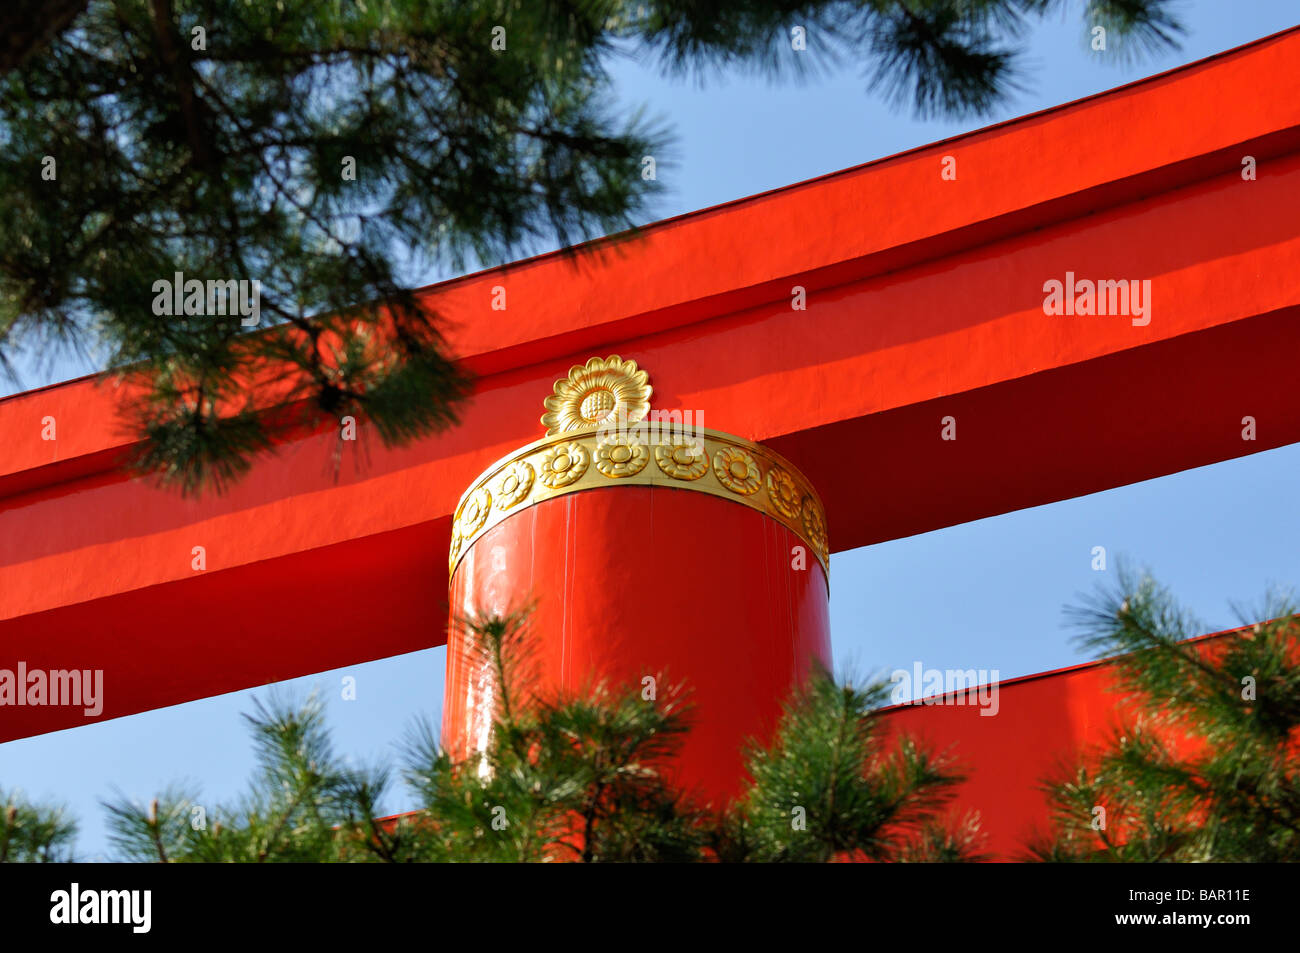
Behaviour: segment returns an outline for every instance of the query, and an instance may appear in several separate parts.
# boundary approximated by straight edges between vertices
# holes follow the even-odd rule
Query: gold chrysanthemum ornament
[[[644,469],[649,458],[649,450],[634,434],[616,434],[608,436],[601,440],[595,451],[595,463],[598,470],[608,477],[619,478],[632,476]]]
[[[547,488],[558,489],[569,485],[580,479],[587,469],[590,462],[590,453],[580,442],[567,442],[553,445],[546,454],[541,466],[541,481]]]
[[[497,483],[497,509],[506,511],[527,497],[531,489],[535,474],[532,466],[524,461],[516,461],[508,467]]]
[[[774,466],[768,471],[766,479],[769,499],[775,509],[782,515],[788,518],[794,518],[799,516],[802,504],[799,488],[790,474],[779,466]]]
[[[638,368],[636,362],[612,355],[604,359],[593,357],[584,365],[574,365],[566,378],[556,381],[553,394],[543,401],[547,412],[540,418],[549,436],[593,428],[604,422],[635,423],[645,418],[649,412],[652,389],[648,383],[648,373]]]
[[[813,486],[793,465],[766,447],[729,434],[706,430],[697,422],[693,429],[685,411],[674,411],[670,428],[649,422],[651,389],[647,373],[633,361],[613,355],[573,366],[544,399],[546,436],[521,448],[491,465],[462,497],[453,520],[448,566],[451,573],[478,538],[521,509],[566,495],[606,486],[668,487],[704,493],[741,503],[774,519],[806,542],[825,570],[829,571],[825,512]]]
[[[705,452],[702,440],[681,434],[669,437],[655,446],[655,457],[657,465],[666,474],[676,480],[691,481],[702,478],[709,468],[708,454]]]
[[[759,465],[752,454],[740,447],[724,447],[715,454],[713,462],[715,474],[719,481],[731,491],[746,496],[755,493],[761,486]]]

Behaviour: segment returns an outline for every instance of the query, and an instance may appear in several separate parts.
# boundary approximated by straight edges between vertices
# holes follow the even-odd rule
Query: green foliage
[[[752,746],[747,756],[752,785],[724,831],[741,843],[725,845],[720,851],[730,858],[763,861],[823,862],[846,856],[877,861],[974,858],[978,839],[947,831],[938,816],[961,779],[949,757],[932,755],[907,737],[889,740],[875,711],[884,705],[890,692],[886,683],[875,683],[861,689],[836,683],[825,673],[817,673],[787,706],[773,743],[768,747]]]
[[[70,0],[24,3],[0,20],[10,27],[0,62],[0,366],[12,370],[15,348],[48,355],[60,346],[99,351],[133,387],[129,421],[142,442],[136,464],[188,492],[229,485],[265,450],[289,410],[306,426],[334,428],[345,415],[368,421],[385,444],[401,444],[451,424],[470,382],[447,355],[440,318],[415,288],[434,266],[457,270],[625,230],[644,220],[659,182],[641,177],[642,156],[665,157],[670,137],[638,114],[616,115],[606,63],[618,53],[658,56],[670,70],[745,65],[774,74],[850,59],[861,62],[872,85],[923,113],[985,112],[1011,88],[1023,21],[1053,5],[1043,0],[592,0],[576,3],[547,0],[279,0]],[[249,333],[238,315],[155,314],[156,283],[178,273],[189,279],[261,282],[259,333]],[[1143,44],[1169,44],[1178,30],[1167,0],[1093,0],[1087,13]],[[807,50],[792,50],[792,27],[806,30]]]
[[[1300,618],[1292,601],[1274,594],[1259,611],[1239,612],[1246,627],[1240,632],[1210,640],[1187,640],[1205,629],[1149,576],[1121,567],[1115,583],[1070,612],[1083,631],[1082,643],[1101,656],[1120,655],[1112,664],[1129,712],[1109,740],[1048,787],[1056,822],[1055,837],[1031,845],[1031,856],[1053,861],[1230,861],[1272,862],[1300,860],[1300,664]],[[1106,811],[1104,828],[1094,820],[1098,806]]]
[[[74,860],[73,850],[77,829],[76,822],[65,814],[62,807],[33,804],[16,791],[7,793],[0,790],[0,862],[61,862]]]
[[[196,791],[173,787],[146,806],[120,798],[104,804],[109,816],[110,841],[121,859],[139,862],[319,862],[333,860],[384,859],[401,849],[401,842],[379,829],[378,803],[390,783],[386,770],[349,767],[333,752],[322,706],[314,697],[297,707],[282,699],[256,704],[255,713],[245,716],[254,740],[258,767],[248,793],[229,806],[208,807]]]
[[[485,748],[459,761],[440,748],[430,723],[415,724],[406,740],[402,776],[416,797],[417,811],[383,820],[394,771],[350,766],[334,753],[319,703],[259,705],[248,718],[259,764],[249,791],[235,804],[207,809],[196,792],[174,786],[145,806],[120,797],[107,804],[113,847],[124,860],[179,862],[639,861],[818,862],[849,859],[908,862],[965,862],[984,859],[978,817],[951,818],[944,811],[960,776],[949,755],[927,752],[906,736],[890,735],[877,715],[889,692],[883,683],[856,688],[817,672],[789,701],[771,743],[747,749],[748,789],[735,804],[719,813],[683,797],[665,769],[690,730],[689,711],[676,689],[652,699],[599,684],[580,694],[549,696],[537,692],[526,615],[468,619],[463,625],[473,665],[493,681],[497,707]],[[1268,619],[1218,639],[1187,639],[1204,629],[1149,577],[1120,568],[1116,586],[1071,612],[1088,646],[1112,660],[1117,683],[1132,714],[1111,739],[1047,787],[1055,817],[1055,836],[1030,844],[1030,858],[1056,862],[1289,861],[1300,859],[1300,668],[1297,664],[1300,619],[1290,601],[1277,597],[1249,617]],[[71,860],[76,825],[61,812],[8,794],[0,818],[0,861]]]

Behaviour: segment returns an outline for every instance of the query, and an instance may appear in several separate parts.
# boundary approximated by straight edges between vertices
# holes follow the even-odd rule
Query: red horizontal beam
[[[956,789],[950,810],[957,817],[978,813],[984,841],[981,849],[996,861],[1026,860],[1031,843],[1052,839],[1055,832],[1044,785],[1072,778],[1074,768],[1087,760],[1095,766],[1095,755],[1144,713],[1136,698],[1125,693],[1118,682],[1114,659],[1106,659],[995,683],[995,695],[987,682],[974,691],[930,695],[930,699],[889,708],[882,713],[888,731],[909,735],[936,753],[950,754],[965,779]],[[1196,758],[1203,739],[1149,723],[1177,757]],[[1238,629],[1200,636],[1190,641],[1202,652],[1222,651]],[[1134,821],[1111,818],[1112,823]]]
[[[103,711],[90,720],[79,707],[0,707],[0,742],[230,692],[355,663],[359,657],[381,658],[443,644],[447,607],[445,591],[431,584],[427,554],[435,547],[427,524],[179,581],[125,592],[113,597],[19,617],[5,622],[0,667],[15,671],[20,660],[28,672],[76,669],[103,672]]]

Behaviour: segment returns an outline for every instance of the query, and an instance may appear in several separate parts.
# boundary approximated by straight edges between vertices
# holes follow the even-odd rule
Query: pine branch
[[[1057,832],[1055,841],[1030,845],[1037,859],[1104,860],[1223,861],[1300,859],[1300,800],[1294,800],[1300,769],[1293,747],[1300,716],[1292,695],[1300,677],[1297,618],[1288,600],[1269,603],[1277,616],[1215,640],[1187,641],[1197,624],[1149,574],[1140,576],[1122,568],[1117,585],[1069,613],[1083,629],[1082,645],[1107,653],[1122,648],[1131,652],[1114,660],[1121,689],[1147,716],[1144,722],[1124,726],[1075,770],[1075,781],[1048,783]],[[1109,826],[1088,832],[1095,805],[1106,806]]]

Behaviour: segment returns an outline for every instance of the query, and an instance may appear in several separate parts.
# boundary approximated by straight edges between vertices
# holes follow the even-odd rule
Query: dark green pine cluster
[[[78,827],[76,821],[61,807],[34,803],[17,791],[5,792],[0,789],[0,862],[27,863],[62,862],[74,860],[74,848]]]
[[[955,788],[963,779],[951,757],[930,752],[906,735],[891,736],[877,712],[888,703],[889,685],[875,682],[864,687],[836,683],[828,674],[818,673],[789,702],[771,745],[750,747],[746,768],[752,781],[744,798],[721,820],[716,847],[719,859],[767,862],[825,862],[848,859],[878,861],[972,861],[982,859],[977,818],[968,817],[958,822],[944,814]]]
[[[443,322],[416,290],[430,276],[623,231],[644,221],[661,178],[646,175],[645,156],[666,168],[671,142],[661,126],[618,109],[606,65],[620,53],[651,59],[667,70],[749,67],[777,76],[858,61],[871,85],[924,113],[986,113],[1013,85],[1024,22],[1056,5],[1052,0],[487,0],[279,0],[13,0],[0,14],[0,194],[0,368],[14,369],[18,353],[41,358],[68,346],[94,355],[133,384],[129,424],[141,441],[138,465],[187,491],[222,487],[240,477],[285,422],[338,428],[345,417],[368,422],[385,444],[400,444],[453,423],[469,382],[446,353]],[[1170,43],[1179,29],[1168,0],[1091,0],[1084,17],[1139,45]],[[178,314],[164,283],[259,282],[259,304],[233,314],[224,301],[185,296]]]
[[[1117,583],[1071,611],[1085,646],[1104,656],[1118,655],[1114,669],[1126,714],[1107,742],[1086,753],[1079,765],[1047,787],[1057,821],[1054,837],[1032,844],[1031,856],[1055,861],[1208,862],[1275,862],[1300,860],[1300,618],[1291,599],[1273,594],[1253,612],[1237,611],[1246,625],[1240,632],[1210,639],[1186,640],[1206,630],[1149,576],[1121,568]]]

